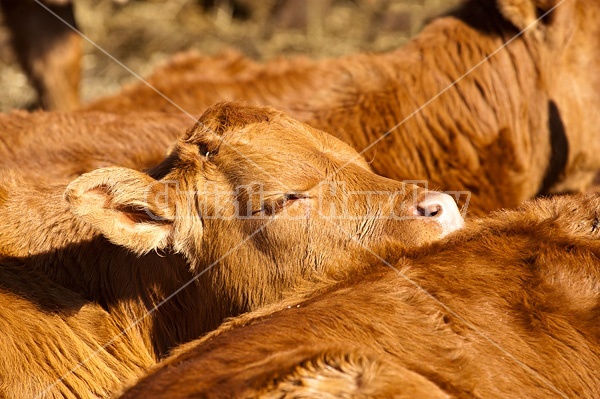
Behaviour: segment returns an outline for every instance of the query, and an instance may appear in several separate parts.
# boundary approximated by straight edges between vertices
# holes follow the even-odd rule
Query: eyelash
[[[270,202],[265,202],[259,210],[254,212],[254,214],[264,213],[267,216],[271,216],[280,212],[283,210],[288,202],[306,198],[303,194],[292,193],[290,194],[286,194],[274,201]]]

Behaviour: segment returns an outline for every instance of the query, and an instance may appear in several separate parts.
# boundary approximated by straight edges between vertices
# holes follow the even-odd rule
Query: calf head
[[[243,306],[261,304],[283,289],[293,286],[301,279],[338,272],[339,261],[390,239],[414,246],[437,239],[461,227],[463,221],[451,196],[383,178],[371,172],[367,164],[353,149],[330,135],[295,121],[274,109],[220,103],[206,112],[197,124],[182,137],[165,160],[148,174],[125,168],[116,167],[100,169],[82,176],[70,184],[65,195],[75,214],[87,220],[113,242],[140,253],[170,248],[185,255],[193,269],[206,273],[212,287],[231,297],[237,297],[253,285],[262,288],[253,295],[246,294]]]

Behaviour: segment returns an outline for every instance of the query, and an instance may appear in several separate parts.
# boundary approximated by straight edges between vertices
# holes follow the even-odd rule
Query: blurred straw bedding
[[[194,49],[204,54],[215,54],[232,48],[237,49],[253,59],[266,60],[278,55],[303,54],[316,58],[368,51],[383,51],[398,47],[419,31],[427,20],[458,4],[460,0],[212,0],[111,0],[75,0],[75,11],[79,26],[87,37],[139,75],[148,75],[159,64],[178,51]],[[116,92],[125,84],[133,82],[136,78],[92,45],[85,41],[80,95],[83,103]],[[32,109],[36,107],[36,95],[18,66],[9,46],[9,37],[4,25],[0,24],[0,111],[21,108]]]

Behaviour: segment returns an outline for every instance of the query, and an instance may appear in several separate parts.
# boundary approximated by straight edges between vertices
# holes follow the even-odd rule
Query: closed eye
[[[253,215],[262,214],[266,216],[271,216],[277,214],[281,212],[288,207],[298,200],[307,198],[307,195],[300,193],[287,193],[282,196],[278,198],[271,200],[267,200],[262,204],[261,208],[253,212]]]

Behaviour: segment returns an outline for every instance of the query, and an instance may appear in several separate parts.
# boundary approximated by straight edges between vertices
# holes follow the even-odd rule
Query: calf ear
[[[569,4],[562,3],[573,3],[572,1],[552,0],[497,0],[497,5],[502,15],[516,27],[520,31],[527,29],[537,32],[544,32],[548,26],[554,25],[559,16],[568,14],[566,8],[571,8]]]
[[[69,184],[64,195],[73,213],[89,223],[115,244],[123,246],[139,254],[143,254],[152,250],[165,248],[169,243],[173,229],[174,213],[174,188],[166,183],[158,181],[143,173],[132,169],[117,167],[108,167],[84,174]]]

